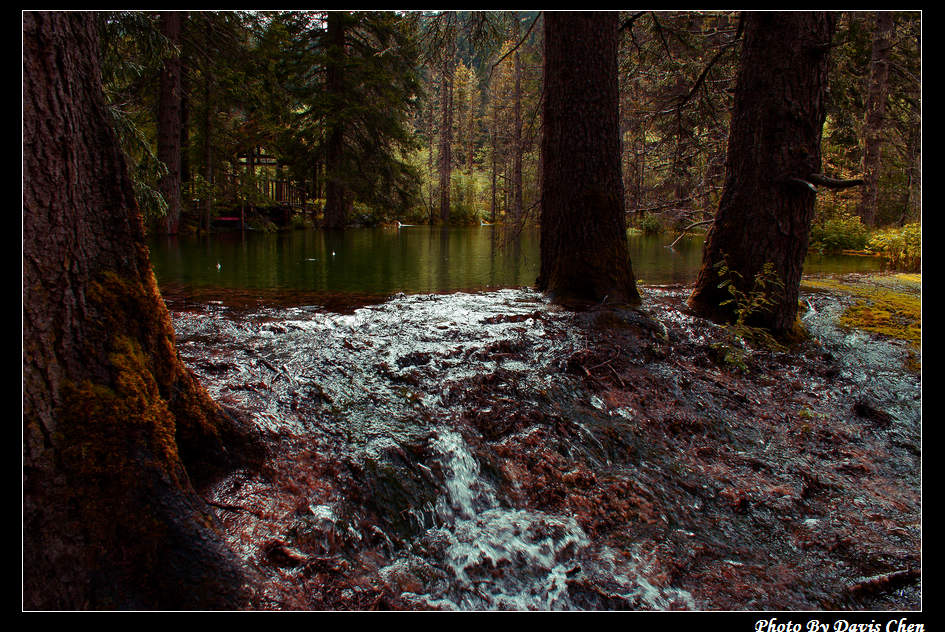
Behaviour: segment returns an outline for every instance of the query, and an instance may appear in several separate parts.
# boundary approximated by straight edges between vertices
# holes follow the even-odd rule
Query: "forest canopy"
[[[153,231],[192,232],[240,208],[252,210],[291,198],[308,207],[325,226],[370,225],[398,220],[409,223],[529,222],[538,220],[542,81],[542,13],[534,11],[432,12],[278,12],[101,12],[103,69],[106,93],[133,175],[137,197]],[[720,199],[736,69],[743,40],[742,16],[730,11],[621,12],[619,22],[619,71],[621,165],[628,224],[644,231],[677,230],[711,220]],[[836,178],[869,177],[864,189],[829,190],[818,196],[815,233],[828,248],[848,237],[832,234],[856,216],[864,228],[906,224],[920,217],[920,15],[916,12],[853,12],[839,12],[831,52],[828,102],[823,144],[824,171]]]

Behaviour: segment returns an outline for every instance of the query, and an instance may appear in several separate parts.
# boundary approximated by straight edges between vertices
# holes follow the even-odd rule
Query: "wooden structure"
[[[265,171],[252,179],[252,186],[258,195],[247,194],[245,173],[239,172],[231,172],[222,175],[221,198],[230,201],[226,206],[228,212],[212,218],[213,222],[239,223],[240,228],[245,228],[247,206],[263,211],[272,218],[278,217],[284,225],[289,222],[293,213],[315,213],[316,205],[310,201],[308,192],[293,182],[286,179],[272,179]]]

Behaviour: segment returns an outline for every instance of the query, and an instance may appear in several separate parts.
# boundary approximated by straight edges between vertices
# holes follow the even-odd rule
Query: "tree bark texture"
[[[617,65],[618,14],[614,12],[549,12],[544,17],[544,89],[542,151],[541,263],[537,287],[561,301],[584,301],[635,304],[639,299],[628,253],[621,168]]]
[[[209,464],[225,462],[228,419],[178,358],[170,318],[157,289],[129,176],[107,113],[101,87],[96,18],[84,12],[28,12],[23,19],[23,131],[23,556],[23,596],[25,609],[123,609],[232,608],[241,603],[244,573],[217,531],[215,520],[193,487],[194,479],[212,474]]]
[[[165,227],[168,234],[178,234],[181,213],[182,154],[181,145],[183,122],[182,63],[179,54],[175,53],[165,60],[159,79],[158,128],[158,157],[169,170],[159,183],[160,190],[168,206]],[[161,12],[160,23],[162,34],[174,44],[179,46],[181,42],[182,21],[181,13],[174,11]]]
[[[877,11],[872,45],[870,73],[864,130],[865,146],[863,162],[864,185],[858,210],[858,214],[865,225],[875,226],[878,200],[878,182],[880,173],[889,68],[889,56],[892,45],[891,38],[893,27],[893,13],[888,11]]]
[[[203,81],[204,93],[204,111],[201,123],[203,128],[203,169],[205,189],[204,210],[204,228],[209,233],[211,229],[213,201],[213,185],[215,181],[214,171],[212,132],[213,127],[212,106],[215,102],[212,96],[214,92],[209,74],[205,73]]]
[[[688,304],[702,315],[724,320],[735,320],[735,304],[721,305],[732,296],[728,287],[720,288],[718,263],[726,258],[738,291],[751,294],[756,277],[768,261],[784,286],[783,291],[769,297],[775,304],[763,313],[754,314],[745,322],[783,333],[794,329],[800,280],[814,211],[815,191],[792,178],[804,180],[821,170],[821,138],[825,114],[829,47],[837,17],[827,12],[751,12],[744,14],[744,40],[737,77],[726,164],[725,183],[716,218],[707,235],[701,270]]]

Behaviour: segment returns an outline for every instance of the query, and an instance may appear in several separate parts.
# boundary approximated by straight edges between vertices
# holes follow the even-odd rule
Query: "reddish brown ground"
[[[593,553],[576,553],[566,581],[570,607],[600,609],[671,607],[704,610],[911,610],[921,608],[921,521],[919,379],[905,369],[855,366],[845,357],[850,341],[809,339],[787,350],[741,349],[729,330],[687,315],[682,290],[649,290],[645,297],[645,313],[597,309],[571,315],[547,307],[511,314],[497,313],[481,325],[542,323],[545,359],[539,368],[530,357],[536,348],[510,336],[464,352],[471,361],[486,356],[503,361],[461,377],[441,382],[429,357],[418,351],[383,371],[403,389],[438,390],[447,418],[415,408],[429,427],[448,422],[460,431],[480,465],[481,474],[511,507],[574,518],[592,544]],[[396,473],[386,478],[350,453],[325,396],[311,390],[283,391],[277,365],[266,380],[235,367],[224,339],[203,340],[189,360],[223,403],[243,415],[295,415],[305,423],[265,426],[270,458],[262,472],[238,472],[205,494],[216,508],[233,549],[256,573],[254,609],[405,609],[421,607],[415,597],[446,577],[443,567],[409,561],[425,528],[409,514],[441,490],[443,474],[424,439],[402,440],[379,458]],[[609,585],[600,572],[604,550],[618,553],[665,601],[631,597]],[[531,366],[552,380],[548,389],[523,382]],[[481,572],[497,582],[508,568],[501,564]],[[344,344],[360,349],[371,341],[349,339]],[[327,520],[319,508],[334,507],[337,515]],[[669,598],[686,592],[692,602]],[[440,356],[463,353],[458,346]]]

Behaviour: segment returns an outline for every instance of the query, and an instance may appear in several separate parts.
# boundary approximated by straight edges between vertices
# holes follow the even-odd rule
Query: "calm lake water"
[[[537,229],[524,231],[518,240],[511,240],[501,228],[492,226],[448,228],[415,226],[399,228],[369,228],[332,232],[309,229],[281,233],[231,232],[200,238],[157,238],[150,240],[151,260],[162,292],[201,293],[211,290],[263,290],[269,293],[296,293],[382,295],[404,292],[408,294],[528,286],[533,285],[539,270],[539,241]],[[633,270],[641,285],[685,284],[694,282],[701,262],[703,237],[682,240],[673,251],[666,247],[674,237],[669,236],[632,236],[629,241]],[[805,264],[805,274],[820,274],[879,271],[880,261],[869,257],[842,256],[810,256]]]

